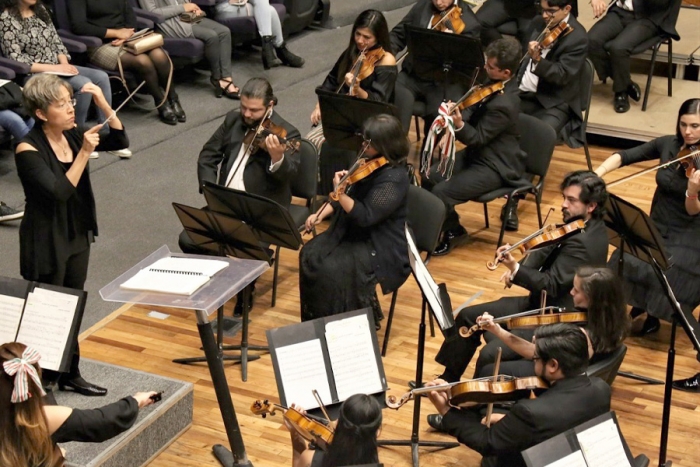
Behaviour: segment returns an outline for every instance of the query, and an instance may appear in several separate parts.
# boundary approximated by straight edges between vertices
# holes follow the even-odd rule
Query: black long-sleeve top
[[[138,402],[132,397],[128,396],[118,401],[99,408],[86,410],[74,409],[70,415],[52,436],[52,442],[59,443],[76,441],[81,442],[102,442],[114,437],[130,428],[136,420],[139,412]]]
[[[94,36],[110,41],[112,39],[106,39],[107,29],[137,28],[137,22],[135,14],[132,8],[128,3],[128,0],[68,0],[68,6],[71,28],[74,33],[81,35]]]
[[[389,102],[393,99],[394,87],[397,76],[397,67],[394,65],[379,65],[374,67],[374,72],[358,84],[364,91],[368,93],[368,100],[372,100],[382,102]],[[335,93],[340,88],[340,94],[347,94],[350,88],[345,84],[340,87],[341,82],[338,79],[338,73],[344,54],[341,54],[333,68],[327,76],[321,86],[322,89]]]

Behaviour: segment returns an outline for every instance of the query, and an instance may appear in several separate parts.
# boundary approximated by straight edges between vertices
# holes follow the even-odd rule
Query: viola
[[[509,375],[499,375],[495,377],[487,377],[435,386],[413,389],[399,398],[392,395],[387,396],[386,404],[389,408],[398,409],[417,396],[429,393],[433,391],[450,391],[450,404],[456,406],[471,403],[488,403],[518,400],[533,394],[538,394],[550,387],[545,381],[538,377],[517,378]]]
[[[507,327],[511,329],[520,328],[532,328],[550,324],[565,323],[578,324],[587,322],[587,312],[567,312],[563,308],[552,306],[548,307],[540,308],[494,319],[491,322],[495,324],[505,323]],[[459,332],[461,337],[468,338],[476,332],[483,329],[483,324],[476,324],[468,328],[466,326],[460,327]]]
[[[360,158],[351,168],[346,175],[342,178],[334,191],[329,194],[330,198],[335,201],[339,200],[340,195],[344,193],[347,187],[367,177],[380,168],[388,164],[390,162],[383,156],[368,160],[364,158]]]
[[[444,32],[450,30],[457,34],[461,34],[464,30],[466,26],[462,18],[462,9],[455,5],[450,8],[438,13],[433,14],[429,29]]]
[[[518,249],[524,254],[534,250],[558,243],[573,235],[582,231],[586,225],[582,219],[577,220],[563,225],[557,225],[551,224],[546,226],[527,237],[517,242],[497,255],[493,261],[487,263],[487,268],[492,271],[496,269],[506,254]]]
[[[284,411],[283,419],[291,425],[308,441],[325,450],[332,443],[334,432],[333,428],[328,425],[326,421],[318,418],[303,414],[294,408],[287,408],[277,404],[271,403],[267,400],[262,401],[256,400],[251,406],[251,411],[256,415],[261,415],[264,419],[268,414],[275,415],[276,411],[280,410]]]
[[[689,178],[692,174],[693,170],[700,170],[700,149],[696,146],[689,146],[688,148],[681,150],[678,154],[676,158],[679,162],[680,166],[684,168],[687,177]]]
[[[243,143],[252,147],[254,152],[261,148],[266,150],[265,141],[266,137],[271,134],[277,136],[280,143],[285,145],[285,151],[297,152],[302,142],[298,139],[287,139],[287,130],[283,127],[272,122],[267,113],[256,129],[251,129],[247,131],[243,139]]]
[[[355,89],[357,84],[368,77],[372,74],[377,63],[384,57],[385,53],[384,49],[382,47],[378,47],[368,51],[366,50],[362,50],[355,61],[350,71],[353,75],[353,79],[348,92],[349,95],[354,95]],[[346,82],[343,82],[336,91],[337,94],[342,89]]]

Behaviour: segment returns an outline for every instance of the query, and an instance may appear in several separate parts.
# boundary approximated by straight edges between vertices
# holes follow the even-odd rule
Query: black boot
[[[299,68],[303,66],[305,62],[305,60],[289,51],[286,47],[286,43],[282,43],[281,46],[275,48],[277,56],[281,61],[283,65],[295,68]]]
[[[171,106],[176,117],[178,121],[182,123],[186,122],[186,116],[185,112],[180,103],[179,97],[175,91],[171,88],[168,99],[168,102]]]
[[[275,36],[262,36],[262,59],[263,65],[266,70],[280,65],[280,61],[276,58],[273,42]]]
[[[166,101],[163,105],[158,108],[159,118],[160,116],[161,121],[167,124],[172,125],[176,125],[178,121],[177,116],[176,116],[172,107],[169,101]]]

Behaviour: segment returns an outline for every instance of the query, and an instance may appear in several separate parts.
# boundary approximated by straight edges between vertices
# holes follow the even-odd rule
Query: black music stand
[[[443,90],[446,90],[449,84],[463,84],[469,87],[484,65],[484,55],[479,41],[457,34],[447,34],[442,32],[405,25],[408,51],[412,57],[413,65],[412,72],[421,79],[428,81],[443,82]]]
[[[696,351],[700,352],[700,326],[692,315],[692,310],[684,310],[678,302],[663,272],[670,267],[668,258],[663,245],[663,240],[655,225],[648,215],[637,207],[615,195],[611,194],[605,206],[606,212],[604,219],[607,228],[610,243],[618,248],[620,252],[620,273],[622,269],[622,258],[625,253],[629,254],[651,265],[675,313],[671,325],[671,335],[668,353],[660,443],[659,465],[663,467],[671,467],[671,462],[666,463],[666,457],[670,416],[675,350],[676,329],[679,321],[688,336]]]
[[[318,96],[325,139],[332,147],[357,152],[363,144],[362,128],[365,121],[370,117],[382,114],[388,114],[398,118],[399,114],[398,108],[391,104],[334,93],[319,88],[315,90]]]
[[[176,203],[172,203],[177,215],[185,230],[196,246],[210,251],[219,256],[229,256],[245,259],[261,260],[270,263],[270,257],[260,243],[250,227],[242,221],[222,214],[203,209],[195,208]],[[241,320],[242,333],[240,345],[223,345],[224,318],[223,305],[217,309],[217,345],[223,361],[240,361],[242,368],[242,380],[247,381],[247,362],[259,359],[260,355],[248,355],[248,350],[268,352],[267,346],[248,345],[248,307],[244,305]],[[207,361],[205,357],[178,358],[172,362],[184,364],[198,363]],[[244,304],[249,302],[250,287],[244,287],[243,296]],[[222,353],[228,350],[239,350],[241,355],[227,355]]]
[[[409,244],[409,257],[413,276],[420,288],[422,297],[421,314],[421,319],[419,327],[415,382],[417,388],[422,388],[422,384],[426,330],[426,316],[429,307],[445,338],[460,338],[456,333],[455,325],[452,315],[452,309],[450,300],[445,284],[436,284],[427,270],[415,245],[415,241],[408,227],[406,227],[405,231]],[[421,397],[414,397],[414,407],[411,440],[378,440],[378,446],[411,446],[412,460],[413,467],[419,467],[419,454],[418,450],[419,446],[434,447],[441,449],[448,449],[460,446],[458,442],[424,441],[419,440]]]

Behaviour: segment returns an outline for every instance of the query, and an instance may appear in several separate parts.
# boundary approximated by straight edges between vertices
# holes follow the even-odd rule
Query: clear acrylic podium
[[[252,466],[247,456],[223,367],[223,355],[218,345],[209,321],[209,315],[223,305],[269,268],[269,264],[264,261],[219,257],[214,259],[228,262],[229,266],[218,273],[205,285],[190,296],[142,291],[121,290],[120,285],[148,266],[160,259],[170,256],[206,259],[212,259],[211,256],[173,253],[164,245],[104,287],[99,291],[103,300],[109,301],[187,309],[195,310],[199,333],[229,442],[231,450],[219,445],[214,445],[214,454],[222,465],[227,467],[240,466]],[[241,345],[241,362],[244,369],[247,361],[247,348]]]

